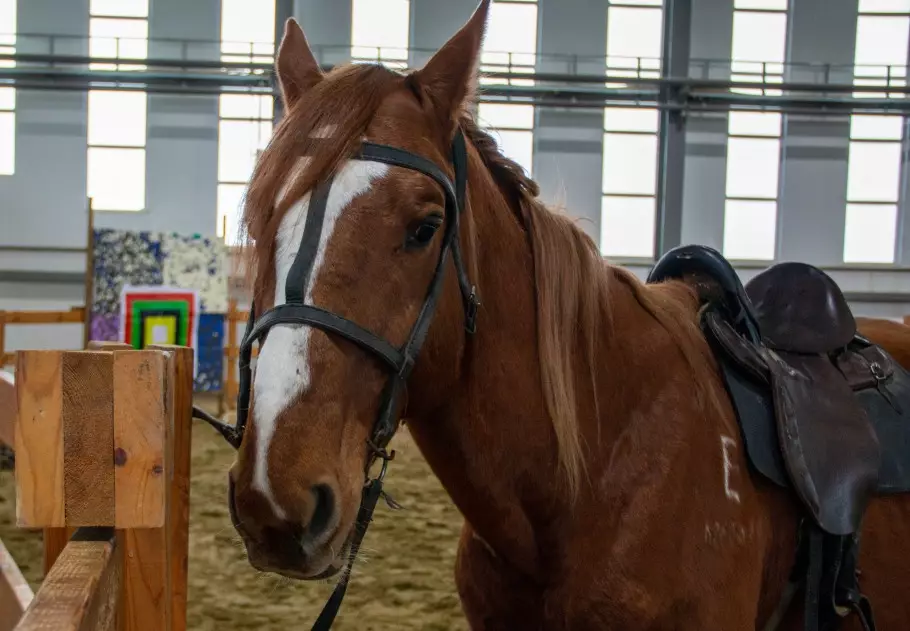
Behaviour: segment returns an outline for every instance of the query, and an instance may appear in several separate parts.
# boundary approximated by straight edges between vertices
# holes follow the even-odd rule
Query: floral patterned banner
[[[90,311],[90,335],[92,340],[117,340],[122,318],[120,299],[124,286],[169,286],[195,291],[199,297],[200,315],[196,353],[198,358],[196,381],[196,391],[216,391],[222,388],[224,315],[228,307],[228,252],[223,242],[195,235],[187,236],[174,233],[138,232],[96,228],[94,236],[93,296]]]

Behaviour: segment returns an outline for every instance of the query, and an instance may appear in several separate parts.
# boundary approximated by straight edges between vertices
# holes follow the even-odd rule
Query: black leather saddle
[[[811,521],[815,535],[828,539],[817,546],[819,558],[813,558],[816,583],[828,576],[827,590],[840,616],[849,601],[863,602],[854,578],[837,572],[855,562],[855,549],[863,515],[872,495],[910,492],[910,375],[884,350],[857,334],[855,319],[838,285],[820,269],[804,263],[789,262],[772,265],[744,286],[730,263],[717,250],[692,244],[669,251],[653,267],[647,281],[681,280],[694,286],[702,303],[700,326],[716,357],[727,392],[734,407],[751,467],[767,479],[795,493]],[[807,628],[837,628],[822,615],[813,621],[807,611]],[[817,605],[819,591],[826,593],[826,587],[815,584]]]

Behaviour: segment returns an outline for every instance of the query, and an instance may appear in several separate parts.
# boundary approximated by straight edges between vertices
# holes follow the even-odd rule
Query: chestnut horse
[[[856,317],[857,327],[861,334],[885,349],[891,356],[905,368],[910,369],[910,327],[902,323],[886,319],[863,317]]]
[[[537,198],[538,186],[479,129],[470,111],[490,0],[483,0],[470,20],[421,69],[403,74],[372,64],[345,65],[323,75],[297,23],[289,19],[275,64],[286,112],[251,179],[244,215],[257,311],[280,314],[248,335],[262,343],[254,374],[242,387],[252,392],[247,432],[235,436],[240,454],[229,475],[231,513],[254,567],[302,579],[332,576],[356,553],[366,468],[386,452],[375,440],[376,414],[394,400],[394,419],[405,418],[420,450],[464,517],[455,581],[472,629],[634,629],[761,630],[782,598],[794,560],[801,511],[794,497],[750,473],[732,406],[697,320],[698,298],[682,281],[645,285],[629,271],[604,263],[595,244],[570,219],[547,208]],[[865,513],[861,564],[863,592],[875,603],[877,620],[886,629],[906,628],[910,620],[910,498],[876,498]],[[433,316],[418,357],[401,390],[389,397],[389,367],[404,362],[387,347],[404,348],[428,312]],[[461,199],[452,150],[465,137],[467,193]],[[476,330],[465,325],[477,303],[464,291],[466,278],[480,296]],[[378,144],[400,149],[395,160],[369,159]],[[799,629],[801,607],[793,606],[780,628]],[[439,173],[405,164],[404,153],[430,162]],[[431,290],[439,264],[444,272],[438,295]],[[294,293],[296,314],[280,310]],[[355,156],[365,141],[373,148]],[[843,628],[858,628],[854,617]]]

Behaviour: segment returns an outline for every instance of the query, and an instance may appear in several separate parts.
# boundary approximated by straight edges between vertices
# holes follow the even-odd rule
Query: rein
[[[328,197],[333,181],[333,176],[318,184],[312,194],[300,246],[288,274],[285,295],[285,303],[268,310],[257,319],[252,305],[240,351],[240,373],[236,426],[231,426],[194,407],[192,415],[212,425],[236,450],[240,448],[248,419],[252,380],[251,360],[253,344],[262,340],[271,327],[281,324],[305,324],[343,337],[380,360],[386,367],[389,374],[371,436],[367,441],[369,453],[365,468],[365,481],[349,554],[340,580],[313,626],[312,631],[329,630],[339,610],[349,582],[350,573],[379,498],[384,496],[392,509],[399,507],[383,493],[382,484],[389,462],[395,455],[386,449],[398,427],[397,410],[399,398],[425,340],[442,292],[444,271],[451,250],[465,312],[465,329],[470,334],[475,333],[477,312],[480,303],[465,270],[459,239],[459,218],[464,209],[467,178],[467,154],[463,132],[457,128],[453,141],[451,158],[455,176],[453,183],[439,167],[428,159],[399,148],[364,141],[352,159],[379,162],[416,171],[428,176],[442,187],[445,197],[445,230],[438,260],[423,304],[406,343],[400,348],[343,316],[304,303],[304,293],[310,279],[322,231]],[[382,460],[381,470],[375,478],[370,478],[369,470],[377,460]]]

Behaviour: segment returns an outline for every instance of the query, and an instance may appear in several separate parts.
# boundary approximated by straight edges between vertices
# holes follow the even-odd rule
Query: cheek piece
[[[395,147],[363,141],[352,159],[378,162],[414,170],[430,177],[442,188],[445,196],[445,230],[439,256],[424,302],[405,344],[400,348],[348,319],[315,306],[304,304],[304,292],[311,276],[323,226],[327,201],[334,178],[320,182],[313,191],[300,246],[287,277],[285,303],[268,310],[257,319],[253,304],[240,349],[240,375],[236,426],[228,425],[197,408],[193,410],[194,416],[209,423],[234,447],[239,449],[248,419],[252,380],[251,361],[253,344],[261,341],[270,328],[278,324],[305,324],[345,338],[381,361],[386,367],[389,375],[370,437],[367,442],[369,455],[365,467],[365,480],[360,507],[347,561],[340,581],[313,626],[313,631],[329,629],[339,609],[346,590],[351,568],[379,497],[384,496],[391,507],[398,506],[382,492],[382,485],[389,461],[395,456],[386,449],[398,427],[398,407],[399,399],[427,334],[442,292],[442,283],[448,257],[451,251],[462,297],[467,333],[474,334],[479,303],[475,288],[467,277],[459,243],[459,218],[464,209],[467,171],[467,160],[464,136],[459,128],[453,140],[451,158],[455,175],[454,184],[438,166],[426,158]],[[369,470],[376,460],[383,460],[378,477],[370,479]]]

